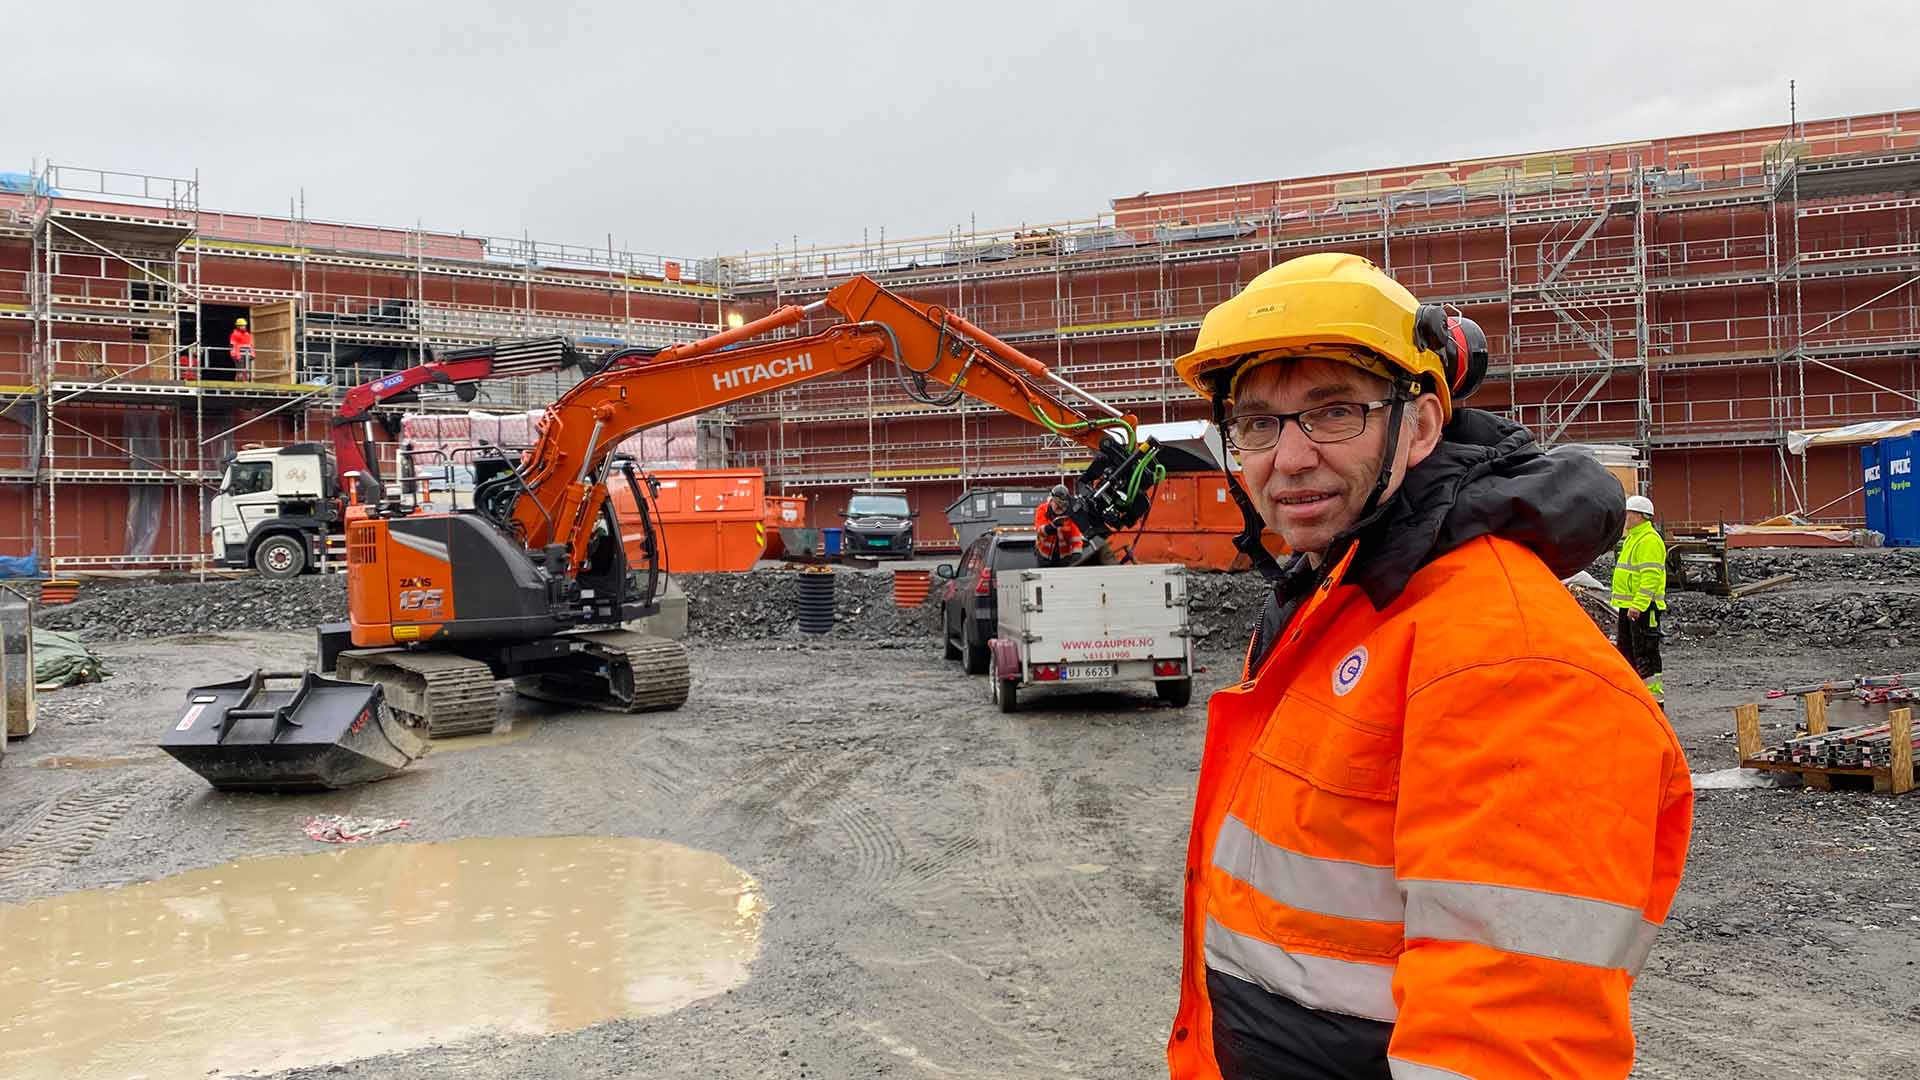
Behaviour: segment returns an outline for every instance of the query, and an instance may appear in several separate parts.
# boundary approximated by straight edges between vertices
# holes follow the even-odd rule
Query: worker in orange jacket
[[[254,356],[254,338],[248,326],[248,321],[245,317],[237,319],[229,340],[229,355],[236,373],[236,379],[243,381],[248,378]]]
[[[1047,564],[1056,564],[1081,552],[1084,546],[1084,536],[1077,524],[1068,514],[1069,489],[1063,484],[1057,484],[1051,489],[1048,499],[1036,509],[1035,520],[1036,535],[1035,546],[1037,555]]]
[[[1678,889],[1691,829],[1692,789],[1681,747],[1645,686],[1560,582],[1610,547],[1625,519],[1621,486],[1587,456],[1546,456],[1526,429],[1487,412],[1456,407],[1485,374],[1486,340],[1476,325],[1424,304],[1362,257],[1326,252],[1276,265],[1206,316],[1194,350],[1175,362],[1180,377],[1214,404],[1216,421],[1241,462],[1246,487],[1228,477],[1249,526],[1236,543],[1273,582],[1240,682],[1212,695],[1187,857],[1181,995],[1167,1050],[1174,1079],[1280,1077],[1427,1080],[1627,1077],[1635,1058],[1628,992]],[[1281,568],[1258,541],[1262,528],[1277,532],[1297,554]]]

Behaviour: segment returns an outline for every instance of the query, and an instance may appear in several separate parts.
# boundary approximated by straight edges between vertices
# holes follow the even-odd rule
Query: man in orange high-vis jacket
[[[248,321],[245,317],[237,319],[229,340],[229,357],[232,362],[236,379],[242,381],[249,379],[254,357],[254,339],[248,325]]]
[[[1486,338],[1475,324],[1425,304],[1358,255],[1310,254],[1269,269],[1206,316],[1194,350],[1176,361],[1177,373],[1208,400],[1243,472],[1230,487],[1249,525],[1236,544],[1273,583],[1239,682],[1212,696],[1184,875],[1183,982],[1167,1053],[1174,1080],[1287,1077],[1416,1080],[1627,1077],[1635,1059],[1629,992],[1680,884],[1691,827],[1692,786],[1681,748],[1647,688],[1560,582],[1612,546],[1625,515],[1620,485],[1587,456],[1546,456],[1526,429],[1483,411],[1455,407],[1485,374]],[[1280,568],[1258,540],[1264,528],[1278,533],[1296,555]]]
[[[1068,513],[1069,489],[1063,484],[1057,484],[1051,489],[1048,499],[1036,509],[1035,520],[1036,537],[1035,544],[1036,552],[1045,564],[1055,564],[1080,553],[1084,546],[1084,535]]]

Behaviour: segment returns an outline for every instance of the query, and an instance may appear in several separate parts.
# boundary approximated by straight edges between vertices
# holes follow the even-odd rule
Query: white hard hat
[[[1635,495],[1628,498],[1625,505],[1626,510],[1643,514],[1649,517],[1654,516],[1654,507],[1650,499],[1642,495]]]

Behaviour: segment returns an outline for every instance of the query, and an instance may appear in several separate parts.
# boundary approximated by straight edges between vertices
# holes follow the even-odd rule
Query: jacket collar
[[[1363,589],[1378,610],[1394,602],[1418,569],[1447,552],[1481,536],[1498,536],[1530,548],[1559,578],[1570,576],[1611,550],[1624,525],[1624,491],[1594,457],[1581,453],[1547,454],[1527,428],[1480,409],[1458,409],[1431,455],[1406,473],[1402,484],[1375,519],[1351,538],[1360,547],[1347,579]]]

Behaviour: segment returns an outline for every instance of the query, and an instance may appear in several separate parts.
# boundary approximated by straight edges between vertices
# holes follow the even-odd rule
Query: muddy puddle
[[[538,719],[522,718],[514,721],[511,727],[505,730],[496,729],[485,733],[433,740],[430,745],[429,756],[471,749],[489,748],[520,741],[531,737],[541,725]]]
[[[436,844],[382,844],[309,855],[244,861],[115,890],[73,893],[0,910],[0,1077],[200,1077],[329,1063],[495,1032],[535,1034],[572,1030],[611,1018],[662,1013],[743,982],[757,947],[763,901],[753,880],[717,855],[654,841],[582,838],[484,838]]]

